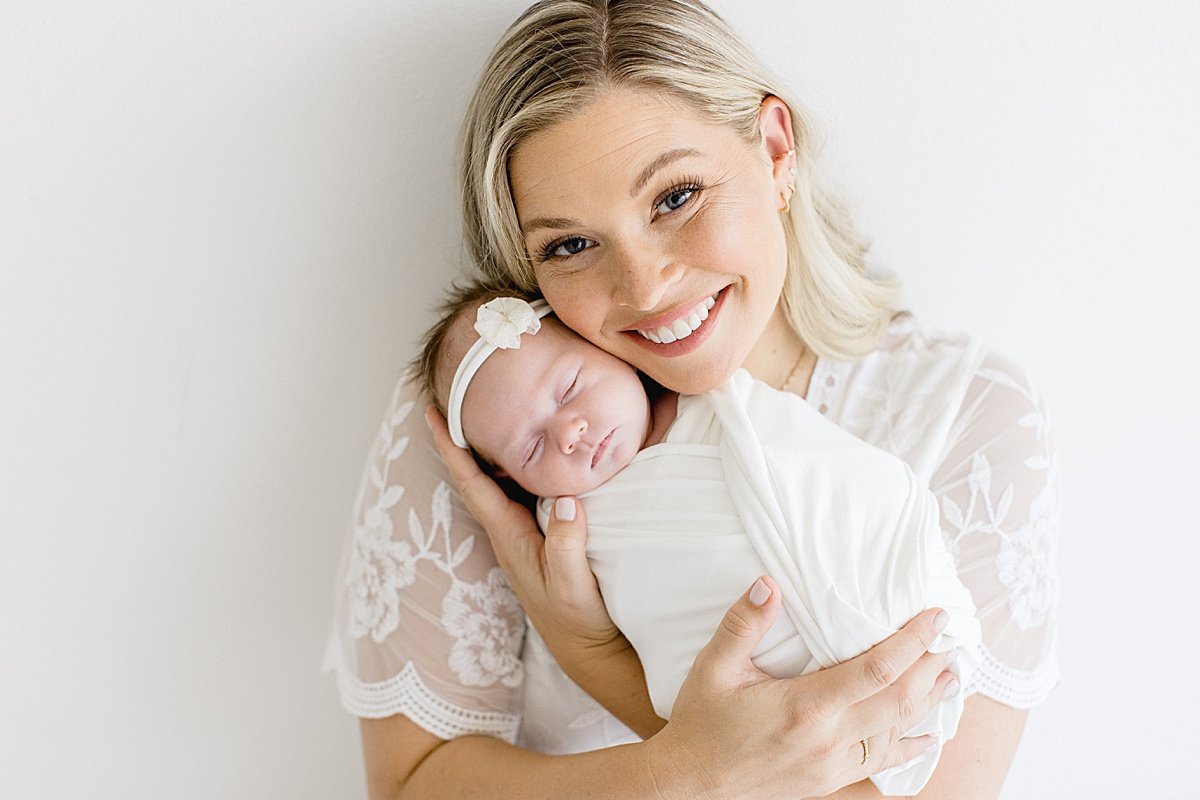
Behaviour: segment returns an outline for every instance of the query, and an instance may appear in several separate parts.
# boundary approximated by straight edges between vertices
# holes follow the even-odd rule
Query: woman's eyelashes
[[[685,179],[685,181],[669,189],[658,197],[655,202],[654,209],[657,214],[662,215],[670,214],[684,207],[696,197],[704,188],[699,181]]]
[[[700,180],[685,178],[658,195],[655,199],[652,208],[654,219],[673,214],[692,204],[707,187]],[[596,246],[598,242],[576,234],[555,239],[535,249],[539,263],[555,260],[567,260]]]
[[[583,237],[577,236],[572,236],[564,238],[557,239],[539,249],[539,261],[546,261],[557,258],[569,258],[583,251],[596,243]]]

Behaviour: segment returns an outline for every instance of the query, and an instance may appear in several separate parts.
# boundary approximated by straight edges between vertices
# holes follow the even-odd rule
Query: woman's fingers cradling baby
[[[611,639],[615,628],[602,602],[596,579],[589,566],[586,554],[587,524],[583,504],[574,497],[561,497],[556,499],[545,532],[544,556],[547,593],[553,603],[585,626],[579,633],[586,632],[595,638],[606,641]]]
[[[951,653],[929,651],[948,618],[941,609],[930,609],[917,616],[899,631],[861,655],[818,674],[836,680],[833,691],[836,703],[845,707],[842,729],[847,742],[847,767],[850,774],[865,777],[918,756],[936,743],[932,736],[904,738],[903,734],[928,716],[942,699],[959,691],[956,676],[946,670],[951,660]]]
[[[751,654],[779,612],[780,602],[778,586],[764,575],[729,609],[712,640],[701,651],[676,700],[671,721],[658,739],[664,753],[690,753],[691,762],[674,764],[674,768],[704,774],[713,771],[736,775],[746,797],[775,796],[789,784],[778,780],[782,773],[798,785],[822,787],[825,794],[919,755],[935,743],[931,736],[902,738],[903,734],[926,716],[944,695],[951,676],[944,672],[948,654],[927,652],[939,633],[934,623],[938,610],[924,612],[891,637],[860,656],[830,668],[792,678],[772,679],[752,665]],[[678,738],[685,741],[679,748],[669,746]]]

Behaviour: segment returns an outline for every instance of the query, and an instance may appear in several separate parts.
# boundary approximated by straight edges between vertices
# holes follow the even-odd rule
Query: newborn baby
[[[934,650],[958,650],[955,669],[964,688],[978,663],[980,632],[973,605],[942,539],[936,502],[902,461],[845,433],[791,393],[776,391],[740,370],[721,388],[702,395],[649,394],[634,368],[581,338],[553,318],[546,302],[466,290],[427,337],[420,367],[422,380],[444,412],[453,441],[539,497],[539,522],[545,527],[551,500],[560,495],[584,495],[588,513],[588,557],[611,617],[639,653],[655,711],[666,719],[694,658],[732,602],[758,574],[769,573],[781,587],[784,611],[754,652],[755,665],[781,678],[827,667],[864,652],[927,607],[941,606],[951,617]],[[871,777],[883,794],[906,795],[920,791],[934,771],[944,741],[955,734],[965,692],[944,701],[907,735],[935,734],[939,745],[926,754]]]

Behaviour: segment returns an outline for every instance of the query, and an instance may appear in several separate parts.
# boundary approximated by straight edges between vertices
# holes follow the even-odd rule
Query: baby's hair
[[[484,281],[474,281],[464,284],[455,283],[437,307],[439,319],[422,338],[420,352],[410,365],[410,371],[422,390],[444,417],[447,412],[440,388],[448,388],[457,364],[447,363],[445,351],[449,334],[457,320],[465,313],[473,314],[479,306],[498,297],[512,296],[531,301],[538,296],[515,289],[510,285]]]

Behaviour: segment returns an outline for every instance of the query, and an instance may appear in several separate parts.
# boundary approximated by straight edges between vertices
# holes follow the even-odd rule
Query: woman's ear
[[[765,154],[772,162],[772,177],[776,190],[789,196],[794,189],[797,162],[791,112],[787,105],[778,97],[768,96],[762,101],[759,114],[759,126],[762,145]]]

